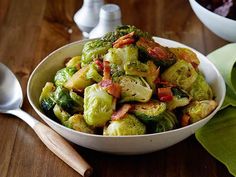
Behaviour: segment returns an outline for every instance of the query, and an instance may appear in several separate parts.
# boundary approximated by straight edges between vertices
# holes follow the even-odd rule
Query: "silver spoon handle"
[[[24,121],[31,126],[38,136],[47,147],[56,155],[60,158],[71,167],[80,174],[85,177],[89,177],[92,173],[92,169],[90,165],[75,151],[67,141],[54,131],[50,128],[42,123],[33,118],[32,116],[20,109],[15,109],[17,110],[11,110],[7,111],[7,113],[12,114],[20,118]]]

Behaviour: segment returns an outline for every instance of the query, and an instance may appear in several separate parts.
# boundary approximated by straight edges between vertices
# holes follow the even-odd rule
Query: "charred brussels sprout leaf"
[[[87,124],[91,126],[98,127],[103,127],[106,123],[108,121],[111,119],[111,116],[113,112],[113,97],[107,93],[104,89],[97,84],[93,84],[93,85],[86,87],[84,94],[84,118]]]
[[[128,114],[126,114],[124,118],[117,120],[109,122],[111,123],[106,127],[104,127],[103,135],[114,136],[135,135],[140,135],[145,134],[146,130],[146,129],[145,125],[138,120],[135,116]]]
[[[78,70],[74,67],[68,67],[64,68],[58,71],[57,72],[54,78],[54,82],[56,86],[63,86],[64,84],[64,82],[65,84],[70,77],[71,79],[71,76]]]
[[[94,60],[95,59],[100,58],[98,57],[102,56],[107,53],[108,49],[112,47],[112,44],[109,42],[105,42],[104,40],[98,39],[97,40],[93,40],[88,42],[84,45],[84,47],[82,51],[82,56],[81,63],[82,61],[82,66],[84,66],[88,64]]]

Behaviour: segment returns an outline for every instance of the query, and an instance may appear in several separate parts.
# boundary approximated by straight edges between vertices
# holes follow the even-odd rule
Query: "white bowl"
[[[236,20],[233,20],[219,15],[214,13],[200,5],[196,0],[189,0],[190,3],[193,10],[197,16],[206,27],[211,31],[220,37],[228,41],[235,42],[236,42]]]
[[[83,47],[86,41],[79,41],[64,46],[58,49],[46,57],[36,68],[30,76],[27,87],[27,93],[30,104],[42,119],[52,128],[57,132],[68,140],[74,143],[87,148],[100,151],[117,154],[141,154],[156,151],[168,147],[177,143],[188,137],[205,124],[216,114],[223,102],[225,94],[225,86],[223,78],[215,67],[205,56],[193,49],[192,50],[196,53],[200,60],[200,69],[205,75],[208,82],[212,87],[215,94],[218,107],[208,116],[204,119],[200,121],[185,127],[165,132],[152,134],[129,136],[123,136],[113,137],[83,133],[70,129],[52,120],[43,113],[39,105],[39,97],[42,89],[46,82],[52,80],[57,70],[63,67],[65,58],[71,57],[76,55],[80,55]],[[155,37],[154,39],[162,45],[172,47],[188,47],[180,43],[165,39]]]

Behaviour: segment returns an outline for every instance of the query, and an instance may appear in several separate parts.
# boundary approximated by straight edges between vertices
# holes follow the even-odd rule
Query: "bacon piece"
[[[113,43],[113,47],[118,48],[122,48],[123,46],[131,44],[135,42],[135,39],[133,38],[134,34],[134,32],[132,32],[128,34],[124,36],[123,36],[118,39]]]
[[[163,88],[158,88],[158,94],[157,92],[160,101],[162,101],[167,102],[172,100],[173,98],[173,94],[171,90],[171,87],[167,87]]]
[[[104,67],[103,68],[103,64],[101,60],[97,59],[96,61],[95,59],[95,64],[97,65],[99,70],[102,71],[103,71]]]
[[[110,73],[111,71],[110,66],[108,61],[103,61],[103,68],[104,66],[103,71],[103,80],[111,79]]]
[[[163,49],[165,48],[157,47],[159,46],[152,48],[148,48],[147,50],[149,54],[153,57],[161,59],[165,59],[169,57],[168,56],[165,50]]]
[[[186,126],[190,124],[190,116],[186,114],[184,114],[181,118],[181,125],[182,127]]]
[[[125,115],[132,107],[130,104],[123,104],[125,105],[121,105],[123,106],[117,111],[113,113],[111,119],[114,120],[118,120],[122,119]]]
[[[116,98],[119,98],[121,93],[121,88],[119,84],[117,83],[113,83],[107,87],[107,92]]]

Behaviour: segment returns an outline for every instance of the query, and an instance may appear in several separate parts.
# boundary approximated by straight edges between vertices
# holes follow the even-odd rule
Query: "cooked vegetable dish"
[[[110,32],[100,39],[93,40],[86,43],[83,48],[81,56],[75,56],[69,59],[65,60],[65,66],[56,73],[53,81],[47,82],[42,90],[39,100],[41,108],[47,116],[59,122],[66,127],[82,132],[94,134],[100,134],[108,136],[138,135],[168,131],[194,123],[208,116],[217,106],[211,87],[206,81],[204,76],[198,68],[199,60],[196,54],[188,48],[170,48],[159,44],[152,39],[151,35],[133,26],[126,25],[117,28],[114,32]]]

